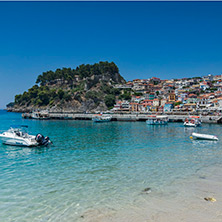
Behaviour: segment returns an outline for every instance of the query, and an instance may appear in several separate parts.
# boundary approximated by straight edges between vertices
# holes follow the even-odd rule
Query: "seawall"
[[[67,119],[74,120],[92,120],[92,119],[95,114],[77,113],[65,113],[51,112],[48,114],[49,118],[50,119],[54,119],[69,120]],[[146,121],[148,117],[151,114],[111,114],[112,118],[112,121]],[[204,123],[222,123],[222,116],[212,115],[208,115],[206,116],[201,116],[201,121]],[[188,115],[176,115],[168,114],[169,120],[171,122],[184,122],[185,118],[187,118],[190,116]],[[31,118],[31,114],[27,113],[26,113],[22,115],[25,118]]]

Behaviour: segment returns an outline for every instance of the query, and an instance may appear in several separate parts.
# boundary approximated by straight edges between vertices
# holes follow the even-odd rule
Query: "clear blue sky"
[[[45,71],[63,67],[74,67],[83,63],[94,63],[100,61],[114,61],[118,66],[123,77],[128,80],[136,78],[145,78],[156,76],[164,79],[207,75],[208,73],[217,74],[222,74],[222,2],[0,2],[0,104],[0,108],[4,108],[6,104],[14,100],[14,95],[21,93],[34,85],[37,76]]]

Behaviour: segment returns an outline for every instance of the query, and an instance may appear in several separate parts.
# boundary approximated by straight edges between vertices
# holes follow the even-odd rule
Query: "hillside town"
[[[220,115],[222,110],[222,75],[214,75],[210,74],[202,77],[184,78],[180,79],[162,80],[159,78],[153,77],[149,79],[136,79],[129,81],[123,85],[116,85],[115,87],[120,89],[126,92],[127,90],[135,92],[131,95],[131,99],[125,100],[121,100],[117,101],[112,111],[115,112],[128,112],[151,113],[155,112],[160,113],[172,113],[172,112],[180,114],[190,112],[203,115],[214,114]]]

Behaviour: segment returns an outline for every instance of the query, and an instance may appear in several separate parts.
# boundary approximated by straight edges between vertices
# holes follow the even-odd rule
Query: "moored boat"
[[[196,127],[201,126],[201,121],[199,116],[190,116],[190,117],[185,119],[184,124],[185,127]]]
[[[44,137],[43,135],[39,134],[35,135],[37,136],[31,135],[30,135],[23,129],[29,127],[25,125],[20,125],[18,126],[12,126],[9,130],[4,132],[1,135],[0,133],[0,138],[4,144],[8,145],[19,146],[35,147],[38,146],[46,146],[52,143],[49,138],[50,137]]]
[[[49,115],[48,112],[44,111],[39,111],[41,112],[32,112],[31,114],[31,118],[34,119],[45,120],[49,119]]]
[[[51,119],[50,118],[48,111],[41,110],[43,111],[33,111],[29,113],[24,113],[22,114],[22,118],[29,119],[45,120]]]
[[[93,121],[96,122],[107,122],[111,121],[112,117],[111,115],[97,114],[98,115],[94,115],[92,118]]]
[[[213,135],[206,134],[202,134],[193,132],[192,135],[193,138],[196,139],[209,140],[213,140],[218,141],[219,140],[217,136]]]
[[[146,121],[147,124],[150,125],[166,125],[168,122],[168,116],[162,116],[158,115],[160,116],[156,115],[158,116],[154,115],[150,115]]]

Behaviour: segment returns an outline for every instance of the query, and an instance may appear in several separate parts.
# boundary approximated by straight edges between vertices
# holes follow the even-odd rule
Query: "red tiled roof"
[[[194,97],[195,96],[196,98],[197,95],[192,93],[191,94],[190,93],[188,97]]]

